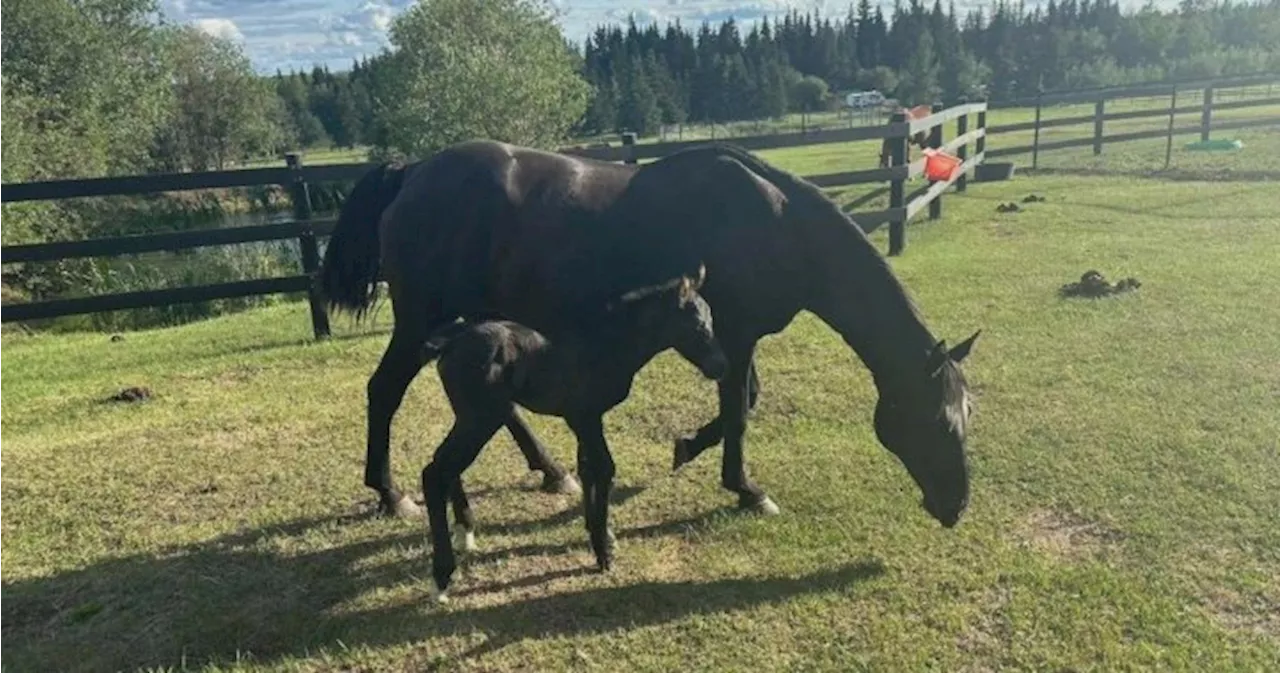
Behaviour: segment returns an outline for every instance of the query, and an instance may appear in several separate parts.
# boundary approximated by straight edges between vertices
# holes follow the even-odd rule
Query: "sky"
[[[326,64],[333,70],[347,69],[354,58],[377,53],[386,46],[386,31],[392,18],[415,0],[161,0],[160,5],[167,21],[189,23],[209,33],[240,42],[257,70],[264,73],[293,69],[309,69],[317,63]],[[849,3],[826,0],[550,0],[561,14],[560,23],[566,37],[580,43],[598,24],[625,22],[630,14],[642,25],[655,20],[661,25],[676,19],[695,26],[706,20],[717,23],[731,16],[742,22],[783,14],[793,7],[804,11],[816,8],[834,14],[837,7],[841,15]]]
[[[386,46],[386,31],[393,17],[415,0],[161,0],[160,6],[168,22],[189,23],[209,33],[239,42],[257,70],[263,73],[308,69],[321,63],[336,71],[348,69],[353,59],[378,53]],[[763,17],[779,16],[793,9],[803,11],[819,10],[826,16],[844,16],[850,0],[550,0],[561,13],[560,24],[567,38],[579,43],[599,24],[625,22],[630,14],[642,25],[655,20],[661,25],[677,19],[694,28],[704,20],[716,23],[731,17],[747,25]],[[972,4],[988,4],[980,0],[961,0],[956,3],[961,10]],[[1177,0],[1157,0],[1156,5],[1173,6]],[[892,0],[885,0],[886,10]]]

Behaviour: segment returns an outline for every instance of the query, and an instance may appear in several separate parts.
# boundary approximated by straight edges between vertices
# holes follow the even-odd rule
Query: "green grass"
[[[301,152],[303,165],[317,165],[363,163],[368,161],[368,147],[345,148],[335,147],[319,147],[306,149]],[[277,167],[284,163],[283,159],[278,157],[269,157],[244,162],[239,168],[254,168]]]
[[[985,330],[965,368],[977,397],[972,433],[973,503],[959,528],[947,532],[924,515],[906,471],[876,442],[869,423],[875,395],[868,375],[836,335],[807,314],[760,346],[762,396],[748,433],[748,465],[784,511],[769,520],[737,515],[719,485],[719,449],[671,476],[670,439],[711,417],[714,388],[670,353],[642,371],[633,396],[607,418],[622,503],[612,510],[621,554],[614,574],[595,576],[574,500],[540,494],[508,436],[499,436],[469,473],[482,549],[460,578],[452,606],[430,607],[422,525],[370,519],[371,494],[362,485],[365,382],[387,341],[388,311],[370,328],[335,319],[336,339],[312,344],[305,305],[289,304],[169,329],[125,334],[3,335],[9,358],[9,403],[3,406],[3,658],[8,669],[60,671],[158,667],[296,671],[467,670],[1272,671],[1280,668],[1280,323],[1275,251],[1280,247],[1274,182],[1167,181],[1117,175],[1020,176],[946,197],[944,219],[910,225],[906,254],[891,261],[938,335],[954,340]],[[409,488],[452,419],[430,369],[411,388],[393,427],[394,473]],[[1144,283],[1136,293],[1100,300],[1062,300],[1055,290],[1090,268]],[[572,438],[557,419],[530,417],[560,459],[572,465]],[[155,399],[132,407],[98,401],[131,384],[151,386]],[[1228,167],[1266,159],[1261,140],[1235,155],[1214,155]],[[823,161],[817,148],[811,160],[785,149],[771,157],[795,171]],[[1049,199],[1000,216],[993,207],[1034,191]]]

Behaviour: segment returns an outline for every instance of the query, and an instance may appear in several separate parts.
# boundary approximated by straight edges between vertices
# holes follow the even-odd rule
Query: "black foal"
[[[608,527],[608,499],[616,469],[603,433],[603,415],[628,397],[635,375],[655,356],[671,347],[710,379],[719,379],[727,370],[727,359],[714,338],[710,308],[696,291],[702,279],[681,278],[666,284],[632,292],[611,303],[599,325],[567,332],[550,339],[524,325],[502,320],[451,324],[437,331],[423,347],[423,365],[437,358],[440,379],[455,415],[455,423],[421,475],[432,546],[436,601],[443,602],[456,565],[445,505],[451,499],[464,551],[474,548],[474,520],[460,478],[518,404],[534,412],[564,418],[577,439],[578,472],[582,485],[586,526],[600,571],[612,567],[614,539]]]

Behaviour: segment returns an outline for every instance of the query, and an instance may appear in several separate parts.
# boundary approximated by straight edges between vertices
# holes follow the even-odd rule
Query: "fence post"
[[[889,256],[895,256],[901,254],[905,246],[905,210],[904,214],[891,220],[889,234]],[[890,138],[890,167],[905,166],[908,146],[909,129],[900,136]],[[889,206],[891,210],[897,209],[901,210],[905,208],[904,198],[905,194],[905,176],[891,179]],[[890,119],[890,124],[905,124],[907,118],[905,113],[898,112],[892,115]]]
[[[985,134],[987,123],[986,119],[988,102],[984,99],[982,103],[982,109],[978,112],[977,119],[977,127],[984,132],[976,141],[975,146],[975,155],[981,155],[985,152],[986,138]]]
[[[1040,133],[1041,129],[1042,105],[1042,99],[1043,93],[1041,90],[1037,95],[1035,111],[1032,153],[1032,170],[1038,168],[1038,157]]]
[[[1171,163],[1171,157],[1177,102],[1177,86],[1173,85],[1171,92],[1168,123],[1167,139],[1164,169],[1169,170]]]
[[[1214,87],[1211,85],[1205,87],[1203,99],[1201,125],[1201,142],[1207,142],[1210,138],[1210,131],[1214,93]]]
[[[309,194],[309,188],[302,173],[302,163],[300,155],[294,153],[286,154],[286,164],[291,174],[290,193],[294,208],[294,219],[299,222],[307,222],[298,240],[300,248],[303,272],[310,277],[308,296],[314,336],[318,341],[330,337],[330,327],[327,313],[318,283],[318,272],[320,265],[320,259],[317,240],[309,221],[312,215]]]
[[[937,124],[930,131],[930,137],[929,144],[934,150],[942,148],[943,140],[944,124]],[[932,221],[940,218],[942,213],[942,194],[940,193],[934,199],[929,202],[929,216]],[[932,106],[931,113],[935,114],[945,109],[941,103],[935,102]]]
[[[635,146],[636,142],[636,134],[633,132],[625,132],[621,134],[622,144],[624,148],[624,163],[633,164],[637,164],[636,150]]]
[[[1100,99],[1095,103],[1094,124],[1093,152],[1094,156],[1102,154],[1103,133],[1105,108],[1105,99]]]
[[[968,131],[968,109],[965,113],[957,118],[957,137],[963,137]],[[964,193],[967,188],[967,169],[959,177],[955,184],[955,191],[958,193]],[[967,140],[958,147],[957,156],[960,161],[962,166],[967,159],[968,154],[967,150],[968,142]],[[967,102],[962,104],[967,106]]]

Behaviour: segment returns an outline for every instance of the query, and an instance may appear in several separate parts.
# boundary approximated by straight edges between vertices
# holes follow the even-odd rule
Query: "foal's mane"
[[[682,276],[660,283],[628,291],[606,303],[606,310],[611,311],[631,303],[659,294],[678,289],[682,301],[687,301],[701,287],[705,280],[705,265],[700,265],[697,277]]]

